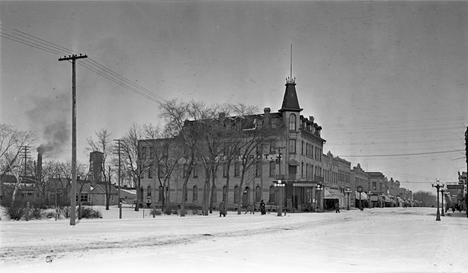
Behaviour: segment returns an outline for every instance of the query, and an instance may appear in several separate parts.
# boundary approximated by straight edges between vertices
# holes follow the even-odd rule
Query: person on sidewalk
[[[339,202],[336,202],[335,205],[335,213],[340,213],[340,211]]]
[[[264,201],[262,200],[261,199],[260,206],[261,215],[265,215],[266,214],[266,210]]]
[[[227,212],[226,209],[225,202],[223,201],[221,201],[219,207],[220,217],[222,216],[226,217]]]

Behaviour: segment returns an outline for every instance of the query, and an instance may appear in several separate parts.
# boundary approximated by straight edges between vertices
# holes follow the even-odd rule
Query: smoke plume
[[[42,134],[42,144],[36,149],[39,154],[48,153],[56,154],[61,152],[64,147],[70,140],[70,130],[69,119],[71,110],[70,109],[70,103],[68,100],[68,96],[62,94],[54,96],[42,98],[34,98],[34,106],[26,113],[31,121],[31,125],[35,132]]]

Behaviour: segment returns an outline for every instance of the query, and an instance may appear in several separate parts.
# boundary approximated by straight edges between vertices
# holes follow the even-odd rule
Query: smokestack
[[[40,148],[37,148],[38,155],[37,156],[36,176],[36,180],[40,182],[43,182],[41,181],[42,177],[42,153],[44,152],[42,147],[38,147]]]

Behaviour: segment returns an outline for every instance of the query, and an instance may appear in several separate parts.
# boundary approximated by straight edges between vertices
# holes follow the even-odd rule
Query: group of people
[[[226,217],[227,213],[227,208],[224,201],[221,201],[220,205],[219,206],[220,217],[222,216]],[[265,204],[263,200],[261,200],[260,203],[260,209],[261,215],[265,215],[266,213],[266,208]]]

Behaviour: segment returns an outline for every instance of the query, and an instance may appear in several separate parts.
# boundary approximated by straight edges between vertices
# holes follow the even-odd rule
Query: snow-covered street
[[[26,222],[0,221],[1,242],[0,255],[2,272],[150,272],[350,272],[465,272],[468,261],[468,220],[463,212],[450,213],[439,221],[435,221],[436,208],[375,208],[362,211],[354,210],[338,213],[297,213],[279,217],[274,212],[266,215],[228,213],[227,217],[220,218],[216,212],[209,216],[157,216],[153,218],[144,218],[80,220],[75,226],[69,226],[69,220],[37,220]]]

